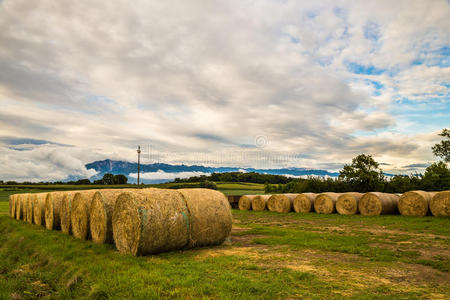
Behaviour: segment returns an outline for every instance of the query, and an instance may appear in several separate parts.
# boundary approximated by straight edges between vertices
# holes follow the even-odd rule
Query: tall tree
[[[383,188],[385,179],[383,173],[381,169],[379,169],[379,164],[373,159],[371,155],[361,154],[356,157],[352,159],[352,165],[344,165],[344,168],[340,172],[339,178],[350,185],[354,191],[366,192],[371,191],[381,191]]]
[[[441,143],[435,144],[432,148],[433,154],[436,156],[440,157],[446,162],[450,162],[450,129],[444,128],[440,134],[439,135],[445,138],[440,142]]]
[[[423,177],[423,185],[425,189],[430,190],[446,190],[450,189],[450,171],[447,166],[445,162],[440,161],[432,164],[426,170]]]

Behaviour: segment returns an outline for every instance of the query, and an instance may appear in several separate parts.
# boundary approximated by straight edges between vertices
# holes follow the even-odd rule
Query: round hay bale
[[[294,211],[298,213],[302,213],[311,212],[313,209],[314,205],[314,201],[318,194],[314,193],[301,193],[303,194],[299,194],[294,198],[293,203],[293,207]]]
[[[372,216],[384,214],[396,214],[398,210],[397,208],[399,196],[394,194],[385,193],[377,192],[370,192],[364,194],[360,199],[358,207],[361,215],[368,216]]]
[[[239,200],[238,204],[239,210],[250,210],[252,206],[252,200],[257,196],[255,195],[244,195],[240,197]]]
[[[24,206],[25,202],[24,200],[26,196],[25,195],[27,194],[19,194],[17,195],[16,206],[16,219],[18,220],[22,220],[24,217]]]
[[[42,225],[41,226],[45,224],[45,202],[47,195],[47,193],[36,193],[31,196],[33,207],[33,220],[34,224],[38,225]]]
[[[317,213],[324,214],[331,214],[335,212],[336,211],[336,207],[335,207],[337,199],[341,194],[337,193],[329,192],[325,192],[327,193],[322,193],[317,196],[314,201],[314,209]]]
[[[46,228],[50,230],[55,229],[60,229],[60,210],[62,202],[63,195],[67,192],[49,192],[46,197],[45,204],[45,224]]]
[[[358,213],[358,205],[359,201],[363,195],[362,193],[353,192],[349,192],[347,193],[341,194],[338,198],[336,202],[336,210],[339,214],[344,215],[353,215]]]
[[[435,216],[445,216],[449,217],[450,215],[450,191],[448,190],[446,191],[442,191],[435,194],[430,201],[429,205],[431,213]]]
[[[271,195],[267,201],[267,208],[269,211],[273,211],[273,212],[277,211],[276,203],[282,198],[284,198],[285,197],[281,194],[273,194],[275,195]]]
[[[266,208],[267,202],[271,195],[256,195],[252,200],[251,204],[253,212],[254,211],[264,211]]]
[[[92,201],[90,207],[89,213],[90,217],[90,230],[92,241],[99,244],[108,243],[113,243],[112,221],[112,217],[115,204],[118,196],[125,191],[129,191],[132,189],[109,189],[107,190],[103,189],[95,192],[92,197]]]
[[[293,201],[298,195],[299,194],[282,194],[277,196],[280,196],[275,198],[274,207],[275,205],[275,211],[281,213],[287,213],[292,211]]]
[[[91,190],[87,191],[77,191],[73,197],[72,202],[70,217],[71,221],[71,227],[72,235],[77,238],[85,240],[90,238],[90,216],[89,212],[92,201],[93,196],[97,190]]]
[[[410,216],[426,216],[429,211],[429,204],[432,198],[436,194],[435,192],[415,191],[408,191],[400,196],[398,203],[398,209],[401,215]]]
[[[73,198],[74,196],[78,191],[69,191],[64,194],[62,201],[60,209],[60,223],[61,231],[64,233],[70,234],[71,232],[71,211]]]
[[[182,194],[186,203],[189,214],[190,234],[188,247],[195,247],[217,245],[221,244],[231,235],[232,221],[231,207],[223,193],[214,190],[206,189],[179,189],[178,192]]]
[[[25,217],[26,222],[30,223],[31,225],[33,222],[33,204],[32,197],[33,199],[33,194],[29,194],[26,198],[25,200],[26,206],[26,219]]]
[[[152,189],[145,189],[141,190],[133,190],[124,192],[118,196],[114,207],[112,220],[113,236],[116,247],[119,252],[135,255],[143,255],[156,253],[183,248],[189,243],[189,235],[191,228],[191,224],[189,218],[189,212],[182,194],[174,190]]]

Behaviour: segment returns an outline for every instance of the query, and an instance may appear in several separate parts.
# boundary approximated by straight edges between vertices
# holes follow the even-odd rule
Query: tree
[[[450,129],[447,129],[445,127],[439,135],[440,136],[444,137],[444,138],[440,143],[436,144],[432,147],[433,154],[436,156],[440,157],[446,162],[450,162]]]
[[[373,159],[371,155],[360,154],[356,157],[352,159],[352,165],[344,165],[344,168],[340,172],[339,178],[351,186],[354,191],[364,192],[373,191],[379,191],[383,189],[384,183],[385,181],[383,173],[381,169],[379,169],[379,164]]]
[[[210,189],[217,190],[218,188],[215,182],[210,181],[206,180],[200,183],[200,188],[205,188]]]
[[[106,175],[105,173],[102,179],[102,184],[107,185],[115,184],[114,183],[114,175],[110,173],[106,173]]]
[[[113,180],[114,182],[114,184],[126,184],[128,180],[128,179],[125,175],[121,174],[117,174],[119,175],[115,175]]]
[[[441,162],[434,163],[427,168],[424,174],[423,179],[423,185],[426,190],[445,190],[450,189],[450,171],[447,166],[446,162],[439,161]]]
[[[73,184],[78,185],[89,185],[91,183],[89,179],[81,179],[77,181]]]

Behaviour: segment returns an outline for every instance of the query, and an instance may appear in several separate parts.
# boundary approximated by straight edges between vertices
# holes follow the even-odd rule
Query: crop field
[[[97,299],[120,298],[173,298],[188,299],[199,298],[228,299],[245,298],[287,299],[304,298],[316,299],[331,298],[379,299],[448,299],[450,295],[450,219],[438,217],[410,217],[394,215],[372,217],[333,215],[243,211],[233,210],[233,227],[231,241],[222,246],[178,251],[143,257],[135,257],[118,253],[112,245],[98,245],[91,242],[78,240],[59,231],[49,231],[39,226],[20,222],[7,216],[8,207],[7,198],[10,191],[0,191],[0,299],[22,299],[43,297],[58,298],[92,298]]]

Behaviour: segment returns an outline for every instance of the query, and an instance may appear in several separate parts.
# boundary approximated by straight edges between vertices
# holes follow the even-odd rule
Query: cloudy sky
[[[429,148],[441,139],[436,134],[450,125],[450,4],[447,0],[412,1],[284,1],[280,0],[178,1],[88,1],[0,0],[0,170],[0,179],[29,180],[61,180],[69,175],[87,177],[96,173],[85,168],[83,164],[100,159],[136,160],[136,145],[142,145],[148,161],[265,167],[284,166],[336,170],[360,153],[373,154],[385,171],[403,173],[419,170],[435,160]]]

